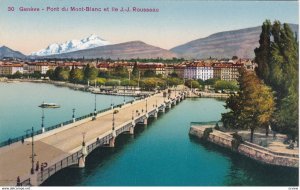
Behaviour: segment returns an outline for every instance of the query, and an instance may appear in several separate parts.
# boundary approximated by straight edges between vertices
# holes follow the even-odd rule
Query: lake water
[[[67,186],[71,185],[82,186],[229,186],[287,186],[298,185],[298,170],[294,169],[264,165],[252,160],[211,144],[202,142],[188,135],[189,128],[192,121],[214,121],[220,119],[221,113],[225,112],[223,101],[212,99],[187,99],[164,114],[160,114],[157,120],[152,119],[147,126],[140,125],[136,127],[134,135],[121,135],[117,137],[115,148],[98,148],[87,157],[86,167],[82,169],[76,168],[67,168],[59,172],[47,180],[43,185],[48,186]],[[24,130],[32,126],[40,126],[41,110],[37,107],[43,100],[60,104],[61,108],[46,111],[46,126],[70,119],[72,115],[72,108],[75,107],[77,116],[92,112],[94,108],[94,95],[88,93],[61,88],[50,85],[25,83],[7,84],[0,83],[0,116],[1,138],[23,134]],[[115,103],[123,102],[123,97],[114,97],[97,95],[98,109],[109,107],[112,98]]]

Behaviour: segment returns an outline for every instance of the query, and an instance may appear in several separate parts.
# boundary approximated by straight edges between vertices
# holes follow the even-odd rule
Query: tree
[[[49,69],[46,73],[46,75],[45,76],[50,78],[51,80],[55,80],[54,74],[54,70],[53,69]]]
[[[15,72],[12,76],[12,78],[22,78],[23,74],[19,71]]]
[[[200,89],[201,87],[198,81],[196,80],[186,80],[185,82],[185,86],[189,87],[190,88],[194,88],[192,89],[196,88]]]
[[[218,80],[216,81],[214,86],[216,90],[223,90],[225,89],[234,91],[238,90],[238,85],[236,81],[230,81]]]
[[[137,62],[135,62],[133,67],[132,72],[133,77],[138,77],[139,73]]]
[[[82,69],[76,68],[75,67],[73,75],[72,78],[73,76],[72,80],[73,82],[78,83],[82,82],[84,78],[84,74]],[[70,78],[71,76],[71,71],[70,73]]]
[[[123,66],[118,65],[114,70],[114,75],[119,78],[125,78],[126,77],[127,79],[129,72],[128,74],[128,70]]]
[[[241,75],[239,79],[239,87],[240,87],[238,95],[232,95],[226,102],[225,107],[230,109],[229,113],[223,114],[222,117],[222,121],[225,121],[226,125],[235,128],[246,128],[251,130],[250,141],[253,142],[254,132],[256,128],[265,128],[266,130],[270,122],[275,109],[275,104],[273,94],[270,88],[263,83],[253,72],[242,70]]]
[[[155,77],[156,74],[154,70],[146,70],[144,73],[144,77]]]
[[[63,68],[59,66],[55,68],[53,75],[53,79],[55,80],[59,80],[59,76],[60,74],[63,70]]]
[[[262,79],[275,91],[276,99],[276,113],[272,123],[274,129],[286,133],[294,140],[298,137],[298,112],[299,114],[298,105],[298,64],[299,57],[297,37],[286,23],[282,25],[279,21],[275,21],[270,27],[268,22],[268,29],[262,32],[261,36],[263,36],[266,31],[270,31],[269,35],[273,38],[273,41],[264,44],[260,43],[260,47],[255,49],[256,59],[259,66],[258,71],[258,76]],[[268,57],[266,53],[264,60],[267,66],[263,66],[259,61],[261,61],[262,53],[260,52],[269,52]],[[264,29],[265,22],[263,26]]]
[[[267,83],[268,83],[269,79],[269,72],[270,74],[269,67],[270,51],[271,51],[270,46],[271,42],[270,38],[271,34],[271,24],[270,20],[266,20],[263,24],[262,27],[262,31],[260,36],[259,43],[260,46],[254,50],[255,54],[255,61],[258,65],[257,72],[258,77],[262,79]]]
[[[91,67],[90,64],[87,64],[85,68],[84,69],[84,80],[87,81],[95,80],[96,79],[98,75],[98,71],[95,67]]]

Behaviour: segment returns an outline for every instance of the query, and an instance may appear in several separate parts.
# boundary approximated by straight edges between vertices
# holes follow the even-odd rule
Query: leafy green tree
[[[184,83],[183,82],[181,79],[173,77],[174,78],[168,78],[166,79],[169,86],[176,86]]]
[[[57,67],[56,67],[54,71],[53,78],[55,80],[59,80],[59,76],[60,74],[63,70],[63,68],[59,66]]]
[[[240,90],[238,95],[234,95],[229,98],[226,102],[225,107],[230,109],[229,113],[222,115],[222,121],[225,121],[227,126],[230,126],[234,128],[246,128],[251,130],[250,141],[253,142],[254,132],[257,128],[265,128],[267,132],[269,122],[270,124],[275,108],[275,104],[273,94],[270,88],[263,83],[253,72],[243,70],[239,79],[239,84]]]
[[[256,55],[255,60],[258,65],[257,71],[257,75],[267,83],[268,83],[269,79],[270,68],[269,67],[270,51],[271,51],[270,47],[271,41],[270,37],[271,35],[271,28],[272,26],[270,20],[266,20],[263,24],[262,27],[262,31],[260,36],[259,43],[260,46],[254,50],[255,54]]]
[[[156,75],[155,71],[153,70],[146,70],[144,73],[144,77],[155,77]]]
[[[238,90],[238,85],[236,81],[229,81],[219,80],[217,81],[216,81],[214,86],[216,90],[223,90],[227,89],[230,90],[234,90],[234,91]]]
[[[73,80],[72,78],[73,82],[79,83],[82,82],[84,78],[84,74],[82,69],[76,68],[74,70],[73,76]]]
[[[137,82],[133,80],[125,79],[121,81],[121,85],[124,86],[137,86]]]
[[[209,85],[214,86],[217,81],[221,79],[214,78],[210,78],[212,79],[206,79],[208,80],[204,81],[204,85]]]
[[[33,71],[35,72],[30,75],[30,76],[37,79],[41,79],[42,75],[41,72],[37,71]]]
[[[132,72],[133,77],[138,77],[139,73],[137,62],[136,61],[133,67]]]
[[[67,69],[63,69],[58,75],[58,80],[63,81],[67,81],[69,79],[70,71]]]
[[[288,134],[294,141],[298,136],[298,112],[299,114],[298,105],[298,76],[299,54],[297,37],[287,23],[282,25],[279,21],[275,21],[270,29],[268,24],[268,29],[269,33],[273,39],[270,43],[260,44],[259,51],[255,52],[257,61],[259,68],[258,76],[262,79],[275,91],[277,110],[272,123],[274,129],[275,129]],[[266,67],[261,64],[258,60],[261,60],[262,54],[261,52],[271,52],[265,59]],[[264,29],[261,35],[261,37],[264,33]]]
[[[94,67],[90,66],[90,63],[89,65],[88,63],[84,69],[84,80],[87,81],[91,81],[96,79],[98,75],[98,70]]]
[[[113,75],[119,78],[128,78],[129,73],[127,69],[125,67],[118,65],[120,66],[117,66],[114,70]]]
[[[19,71],[15,72],[12,76],[12,78],[22,78],[23,76],[23,74]]]
[[[174,78],[178,78],[179,77],[177,73],[176,72],[172,72],[170,75],[170,77]]]
[[[55,80],[54,71],[53,69],[49,69],[46,73],[46,75],[45,76],[50,78],[51,80]]]
[[[107,80],[105,84],[107,86],[118,86],[120,83],[120,81],[118,80],[109,79],[111,80]]]
[[[185,86],[189,87],[190,88],[194,88],[192,89],[196,88],[200,89],[201,87],[198,81],[196,80],[186,80],[185,82]]]

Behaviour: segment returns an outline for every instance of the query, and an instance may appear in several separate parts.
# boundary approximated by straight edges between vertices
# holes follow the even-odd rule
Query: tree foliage
[[[273,128],[286,133],[294,139],[298,137],[298,112],[299,114],[298,105],[298,62],[299,58],[297,38],[287,23],[282,25],[279,21],[275,21],[272,26],[270,21],[265,21],[262,27],[262,33],[260,37],[260,46],[255,49],[255,59],[258,65],[257,73],[260,78],[276,92],[276,100],[277,110],[273,122]]]
[[[222,114],[222,120],[226,127],[250,129],[251,133],[250,140],[253,141],[253,136],[255,129],[260,128],[264,128],[269,125],[275,108],[275,104],[273,94],[270,88],[263,83],[253,72],[242,70],[241,75],[239,79],[239,91],[238,95],[233,95],[228,99],[227,99],[225,107],[230,110],[228,113]]]

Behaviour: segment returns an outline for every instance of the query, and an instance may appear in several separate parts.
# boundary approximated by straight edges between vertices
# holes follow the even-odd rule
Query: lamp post
[[[73,108],[72,111],[72,117],[74,123],[75,121],[75,108]]]
[[[32,164],[31,170],[31,174],[34,174],[34,162],[35,162],[34,158],[36,155],[34,152],[34,129],[32,126],[31,133],[32,141],[31,146],[32,144],[32,150],[30,158],[31,158],[31,166]]]
[[[115,128],[115,110],[113,110],[113,114],[112,123],[112,129],[114,132]]]
[[[95,93],[94,104],[94,116],[96,116],[96,95]]]
[[[124,87],[123,97],[124,105],[126,101],[125,100],[125,84]]]
[[[146,100],[146,114],[147,112],[147,98]]]
[[[82,146],[85,146],[85,138],[86,132],[82,132],[83,141],[82,142]]]
[[[45,130],[44,127],[44,117],[45,119],[44,112],[44,108],[42,108],[42,118],[41,116],[42,120],[41,126],[42,130],[42,132],[43,134]]]
[[[134,120],[134,110],[132,110],[132,120]]]

